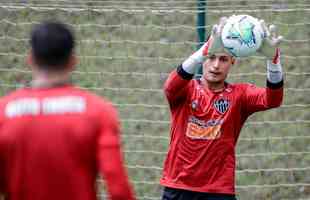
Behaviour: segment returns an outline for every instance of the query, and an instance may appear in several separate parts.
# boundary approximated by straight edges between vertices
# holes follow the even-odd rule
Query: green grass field
[[[24,61],[29,47],[28,40],[32,24],[43,20],[55,18],[72,25],[77,36],[78,44],[76,51],[81,59],[73,76],[74,82],[81,87],[89,89],[113,101],[118,108],[122,121],[122,134],[126,160],[131,180],[134,184],[136,193],[140,200],[160,199],[161,189],[158,183],[160,178],[162,165],[169,142],[169,110],[161,88],[169,72],[173,69],[196,49],[197,44],[196,23],[196,1],[70,1],[10,1],[0,0],[0,91],[2,95],[29,82],[31,75]],[[209,1],[206,19],[209,25],[215,23],[220,16],[245,13],[264,19],[268,22],[274,22],[285,39],[282,49],[285,74],[285,94],[284,105],[280,108],[252,115],[243,129],[238,143],[237,152],[238,156],[237,171],[238,199],[243,200],[257,199],[268,200],[299,199],[310,199],[310,40],[310,2],[305,0],[287,1],[239,1]],[[250,82],[261,86],[265,86],[265,62],[262,57],[256,56],[241,61],[233,67],[229,81],[234,82]]]

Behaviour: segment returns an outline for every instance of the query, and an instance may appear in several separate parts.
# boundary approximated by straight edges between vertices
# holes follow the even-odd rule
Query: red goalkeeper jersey
[[[166,82],[164,88],[171,110],[171,129],[170,134],[171,138],[168,153],[164,165],[163,174],[160,182],[164,186],[200,192],[235,194],[235,147],[242,127],[248,116],[255,112],[264,110],[279,106],[281,104],[283,96],[283,82],[276,85],[267,82],[267,88],[260,88],[250,84],[226,84],[225,89],[220,92],[214,92],[202,86],[199,80],[194,80],[184,74],[184,72],[180,66],[177,71],[173,71]]]
[[[120,149],[119,126],[117,112],[109,102],[97,96],[69,85],[50,88],[22,89],[4,97],[0,101],[0,191],[5,193],[8,200],[96,200],[96,179],[99,171],[104,176],[108,191],[112,200],[134,200],[133,193],[128,182]]]

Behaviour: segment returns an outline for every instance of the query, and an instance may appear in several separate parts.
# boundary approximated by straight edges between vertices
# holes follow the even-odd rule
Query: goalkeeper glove
[[[275,64],[278,59],[279,55],[279,50],[278,50],[280,45],[283,40],[283,36],[279,35],[278,34],[276,25],[271,24],[268,28],[264,20],[260,20],[260,23],[262,28],[264,32],[264,37],[262,45],[258,51],[260,53],[265,56],[268,60],[272,60]]]
[[[277,27],[274,25],[270,25],[268,28],[263,20],[260,20],[260,23],[264,32],[264,38],[263,43],[261,47],[258,51],[259,52],[267,58],[267,80],[270,82],[275,84],[280,83],[283,79],[283,72],[282,67],[280,61],[280,50],[279,46],[282,41],[283,41],[283,37],[277,33]]]
[[[211,34],[207,42],[204,43],[202,47],[182,63],[182,67],[186,72],[190,74],[194,74],[196,70],[196,67],[203,63],[206,57],[210,55],[213,55],[217,53],[221,53],[226,52],[224,49],[221,38],[221,34],[224,26],[227,20],[227,18],[226,17],[222,17],[219,22],[219,23],[214,25],[212,29]]]

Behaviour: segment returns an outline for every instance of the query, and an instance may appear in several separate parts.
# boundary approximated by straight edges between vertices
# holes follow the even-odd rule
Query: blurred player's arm
[[[190,86],[189,85],[191,79],[193,78],[194,74],[204,61],[207,56],[220,52],[223,52],[224,50],[221,40],[221,32],[227,20],[228,19],[224,17],[220,19],[219,23],[214,25],[212,29],[211,34],[207,41],[200,49],[195,52],[184,61],[181,65],[177,67],[177,69],[172,72],[165,83],[164,88],[165,94],[168,100],[170,105],[172,106],[180,101],[185,99]]]
[[[101,120],[102,124],[102,128],[99,137],[97,151],[97,158],[99,166],[100,171],[104,178],[106,183],[108,193],[112,200],[135,200],[134,193],[129,182],[127,172],[125,167],[121,149],[120,138],[120,125],[116,109],[111,106],[106,108],[104,112]]]

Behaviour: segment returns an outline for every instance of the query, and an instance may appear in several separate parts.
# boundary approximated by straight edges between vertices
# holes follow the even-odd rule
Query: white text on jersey
[[[6,117],[10,118],[22,116],[32,116],[39,115],[40,113],[44,115],[55,114],[77,113],[81,113],[85,111],[86,107],[86,102],[84,98],[79,96],[61,96],[59,97],[52,97],[44,98],[41,100],[37,98],[22,98],[11,101],[6,105],[5,109],[5,113]]]

